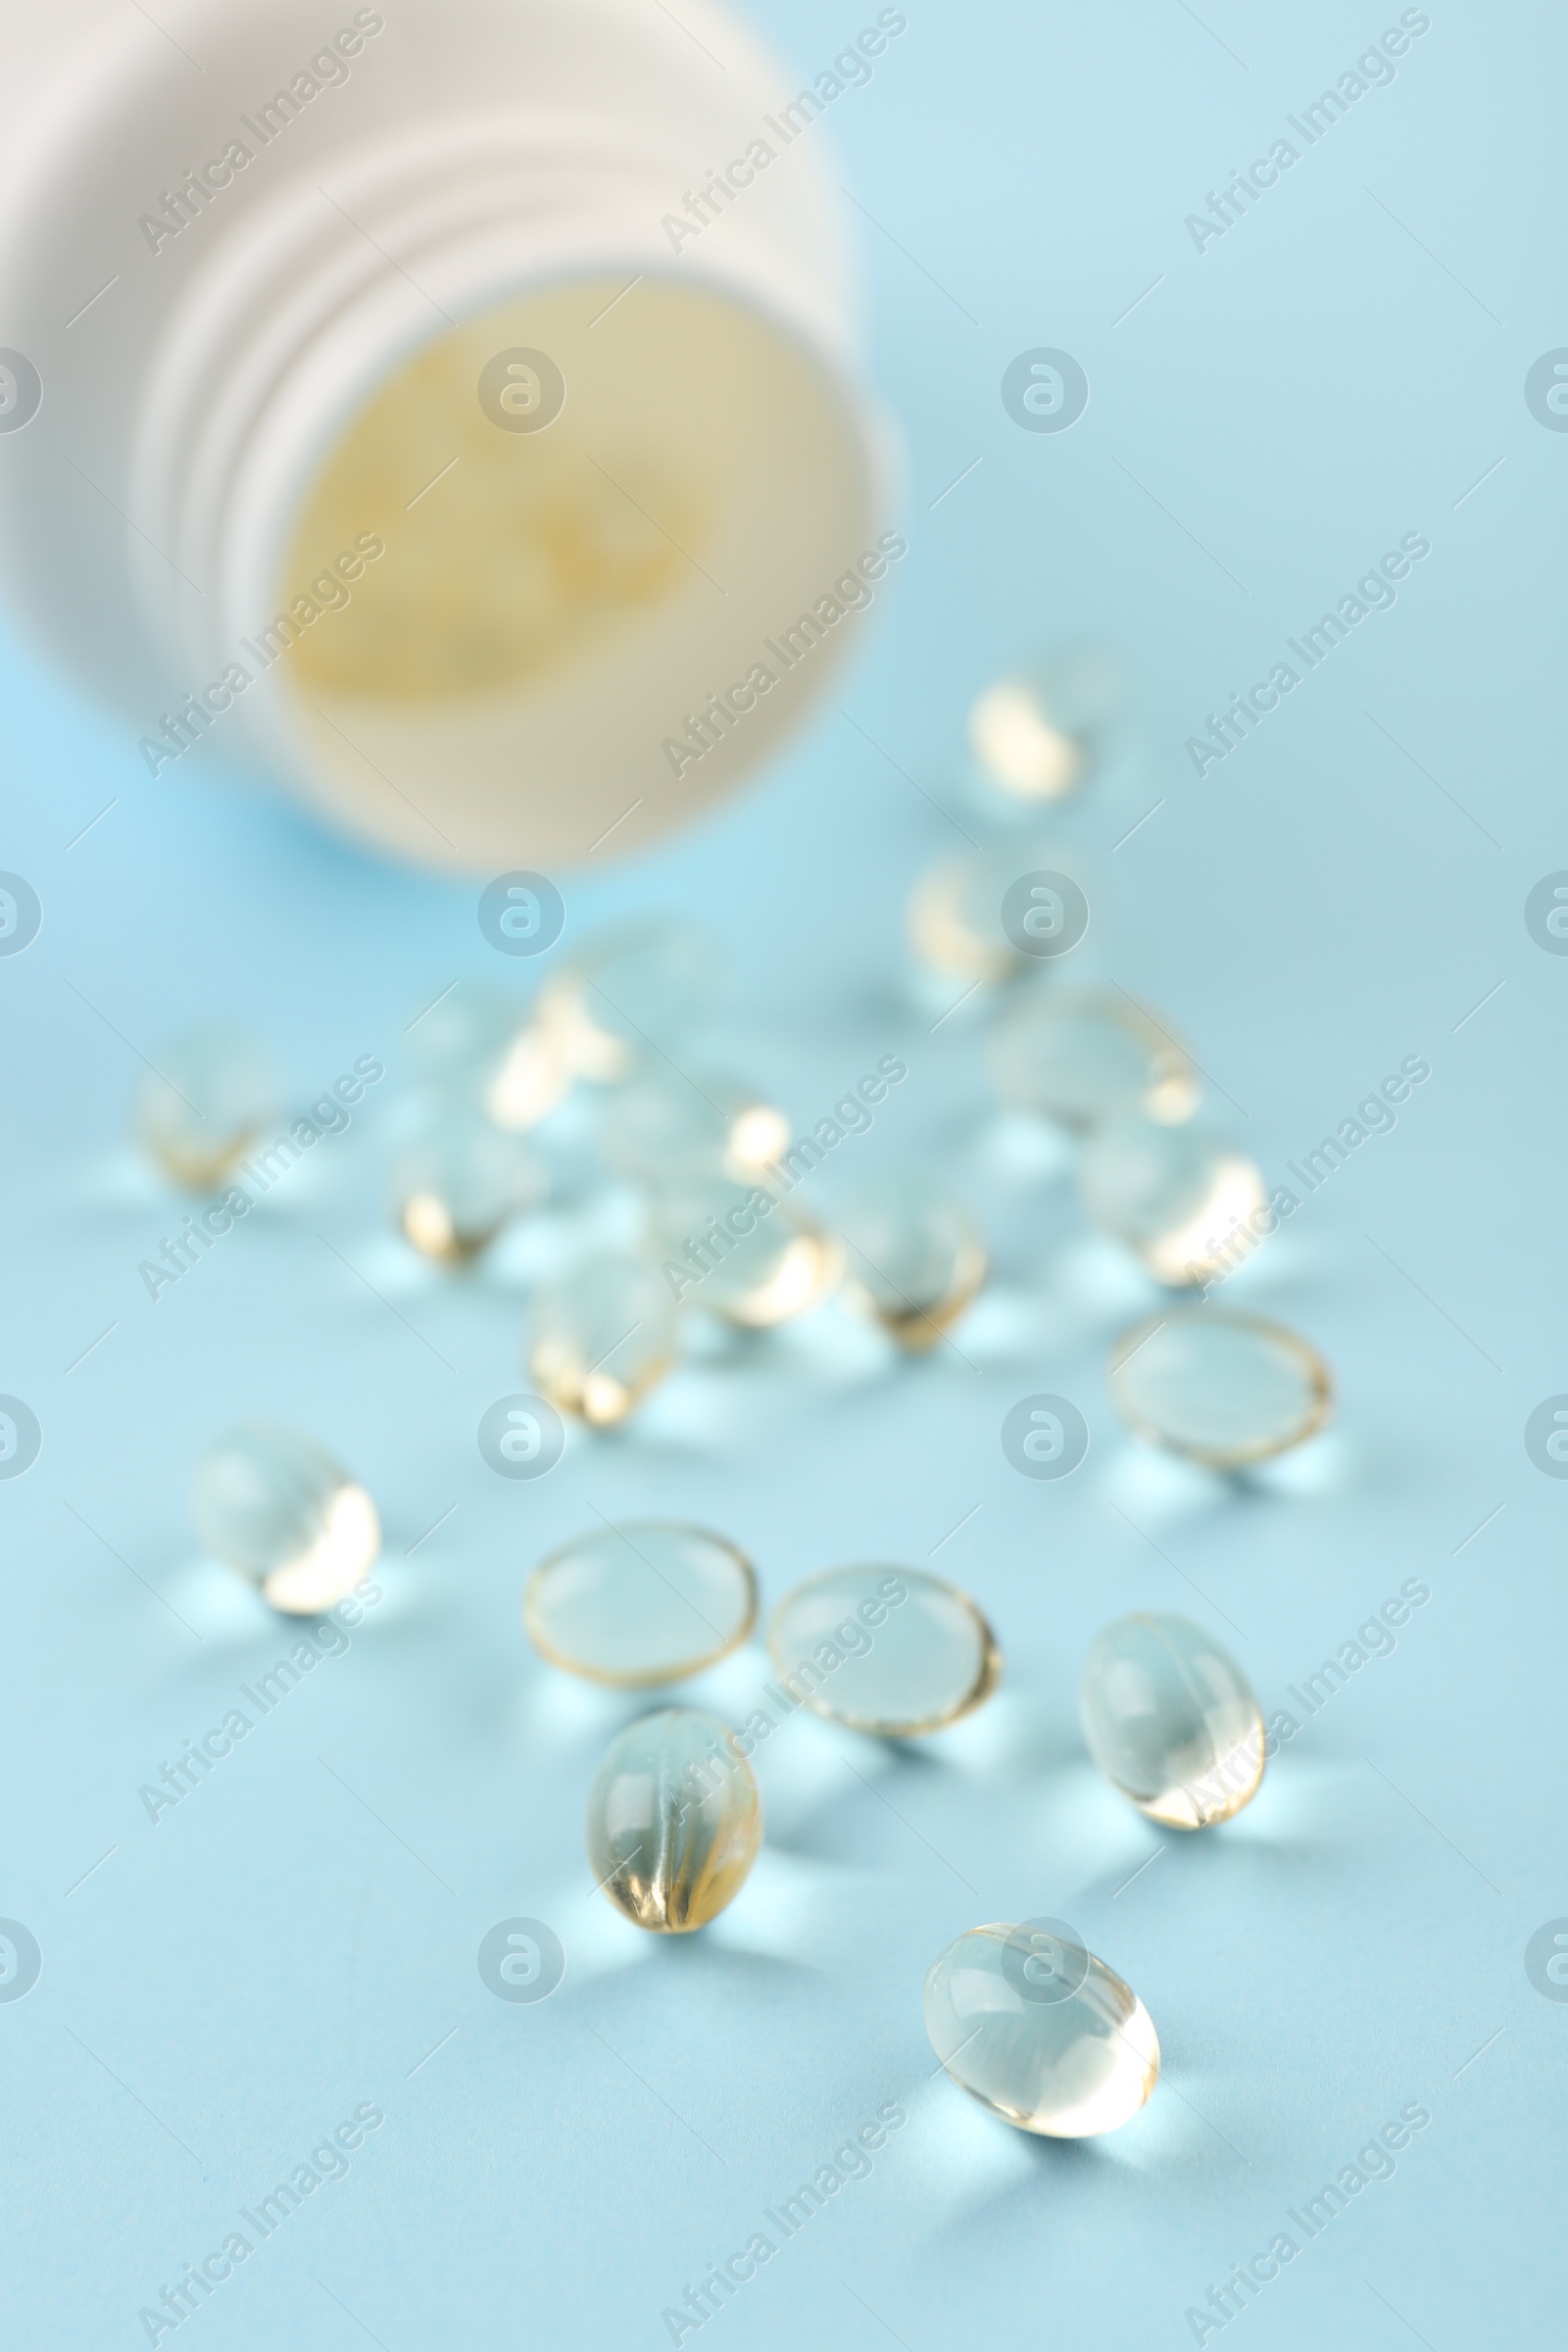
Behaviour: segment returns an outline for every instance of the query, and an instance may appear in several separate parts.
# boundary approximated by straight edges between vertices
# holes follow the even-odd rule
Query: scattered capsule
[[[1025,802],[1054,801],[1073,792],[1108,755],[1126,694],[1125,677],[1119,661],[1101,649],[1082,649],[1042,662],[992,683],[977,698],[969,713],[968,731],[971,754],[988,780],[1006,793]]]
[[[1035,1113],[1073,1129],[1088,1129],[1114,1115],[1137,1111],[1161,1124],[1177,1124],[1191,1117],[1200,1096],[1197,1074],[1188,1053],[1167,1030],[1125,995],[1096,992],[1061,996],[1041,993],[1026,997],[1004,1012],[991,1037],[990,1064],[997,1090],[1008,1106]]]
[[[566,1066],[575,1074],[608,1084],[629,1077],[648,1047],[661,1048],[681,1038],[709,1009],[718,990],[718,959],[708,936],[683,924],[657,924],[611,934],[590,942],[556,968],[540,992],[537,1016],[557,1044]]]
[[[393,1194],[398,1220],[407,1239],[425,1255],[447,1265],[468,1261],[488,1245],[512,1217],[538,1205],[549,1188],[543,1161],[517,1137],[501,1133],[485,1116],[462,1102],[445,1102],[432,1114],[423,1133],[403,1152],[394,1169]]]
[[[662,1685],[696,1675],[735,1649],[753,1629],[757,1608],[756,1579],[750,1563],[734,1545],[707,1530],[672,1522],[638,1522],[600,1529],[560,1548],[543,1561],[528,1580],[523,1598],[523,1622],[533,1646],[552,1664],[592,1680],[626,1687]]]
[[[1114,1407],[1137,1436],[1214,1469],[1235,1470],[1283,1452],[1313,1435],[1329,1419],[1333,1402],[1332,1375],[1318,1351],[1292,1331],[1269,1321],[1209,1306],[1170,1308],[1124,1333],[1111,1349],[1109,1383]]]
[[[657,1933],[687,1933],[707,1925],[734,1898],[752,1868],[762,1838],[761,1804],[755,1778],[721,1719],[698,1710],[664,1709],[635,1720],[612,1740],[590,1790],[585,1837],[590,1866],[611,1901],[638,1926]]]
[[[991,1628],[972,1599],[958,1588],[924,1571],[872,1565],[832,1569],[807,1579],[783,1597],[771,1621],[767,1645],[780,1682],[795,1699],[855,1729],[892,1739],[931,1734],[969,1713],[989,1697],[1000,1680],[1003,1661]]]
[[[496,1126],[511,1133],[536,1126],[569,1092],[573,1076],[556,1038],[541,1024],[530,1023],[517,1030],[484,1085],[482,1100],[486,1113]]]
[[[1095,1224],[1135,1250],[1154,1278],[1174,1287],[1198,1285],[1233,1272],[1268,1230],[1268,1198],[1258,1166],[1217,1137],[1196,1127],[1161,1125],[1134,1112],[1108,1120],[1088,1136],[1078,1167],[1078,1190],[1085,1212]]]
[[[987,1268],[987,1251],[980,1231],[962,1202],[944,1186],[919,1171],[902,1171],[858,1190],[842,1207],[834,1222],[847,1252],[848,1286],[852,1298],[868,1309],[905,1350],[916,1352],[933,1347],[964,1310],[981,1287]]]
[[[997,984],[1069,955],[1085,936],[1091,916],[1088,872],[1079,853],[1062,845],[1033,839],[1001,843],[945,857],[918,878],[906,911],[909,941],[919,959],[938,970],[970,980]]]
[[[790,1141],[789,1121],[760,1091],[705,1070],[694,1074],[659,1068],[639,1076],[604,1098],[599,1120],[599,1143],[604,1158],[615,1172],[637,1183],[667,1182],[672,1175],[702,1175],[717,1171],[748,1185],[784,1152]]]
[[[657,1268],[629,1255],[607,1253],[584,1261],[536,1292],[532,1302],[528,1366],[541,1394],[557,1406],[600,1427],[623,1421],[669,1368],[676,1349],[676,1310],[670,1289]]]
[[[438,999],[415,1018],[409,1029],[410,1054],[416,1073],[428,1086],[447,1096],[466,1096],[499,1126],[514,1131],[532,1126],[557,1104],[570,1086],[571,1075],[557,1045],[519,1002],[502,993],[464,983]]]
[[[684,1306],[700,1305],[745,1327],[761,1328],[792,1319],[818,1303],[837,1281],[843,1262],[837,1243],[779,1204],[762,1185],[746,1186],[715,1175],[675,1181],[656,1194],[652,1204],[652,1245],[673,1297]]]
[[[195,1030],[168,1044],[137,1091],[132,1117],[138,1140],[167,1176],[195,1193],[217,1191],[278,1118],[279,1090],[272,1061],[265,1047],[240,1031],[213,1026]]]
[[[983,1925],[960,1936],[938,1956],[924,1979],[924,2022],[933,2048],[952,2078],[994,2113],[1021,2130],[1055,2137],[1090,2137],[1120,2128],[1144,2106],[1158,2080],[1160,2056],[1156,2032],[1141,2000],[1114,1972],[1050,1922]]]
[[[1139,1613],[1117,1621],[1099,1635],[1088,1652],[1080,1684],[1080,1715],[1090,1754],[1101,1773],[1153,1820],[1192,1831],[1231,1818],[1255,1794],[1264,1771],[1264,1725],[1257,1699],[1237,1662],[1201,1627],[1180,1616]]]
[[[199,1540],[210,1554],[237,1568],[259,1584],[265,1598],[281,1612],[309,1615],[325,1609],[344,1596],[376,1560],[382,1544],[378,1517],[372,1498],[313,1440],[288,1427],[259,1421],[246,1423],[208,1448],[197,1464],[191,1490],[192,1517]]]

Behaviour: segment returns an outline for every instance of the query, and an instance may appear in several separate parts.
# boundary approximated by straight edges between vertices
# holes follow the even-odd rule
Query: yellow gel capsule
[[[916,1737],[939,1730],[969,1713],[991,1695],[1001,1678],[1002,1658],[990,1626],[968,1594],[946,1581],[918,1570],[872,1565],[835,1568],[803,1581],[781,1600],[769,1628],[769,1651],[780,1681],[795,1698],[853,1729],[889,1738]]]
[[[984,1280],[988,1262],[984,1238],[963,1203],[945,1187],[917,1171],[904,1171],[859,1190],[842,1206],[835,1223],[846,1248],[851,1298],[867,1309],[902,1348],[914,1353],[935,1346],[972,1300]]]
[[[1080,1688],[1080,1713],[1086,1740],[1096,1767],[1150,1817],[1171,1827],[1193,1831],[1228,1819],[1249,1802],[1261,1783],[1264,1767],[1264,1725],[1257,1699],[1237,1662],[1200,1626],[1175,1615],[1137,1613],[1109,1626],[1098,1636],[1086,1658]]]
[[[997,985],[1073,952],[1089,924],[1089,877],[1082,856],[1060,844],[1026,838],[945,856],[918,878],[908,904],[906,925],[910,945],[921,960],[938,971]]]
[[[1303,1442],[1323,1426],[1332,1412],[1333,1383],[1327,1364],[1308,1343],[1281,1325],[1259,1318],[1203,1306],[1169,1308],[1125,1332],[1111,1349],[1109,1383],[1114,1407],[1136,1436],[1212,1468],[1232,1471],[1276,1455]]]
[[[1085,648],[1040,661],[986,687],[971,707],[968,724],[969,748],[980,769],[994,785],[1015,799],[1027,802],[1054,801],[1074,791],[1110,752],[1126,690],[1120,662],[1103,649]]]
[[[990,1042],[990,1065],[995,1086],[1005,1103],[1076,1130],[1090,1129],[1111,1117],[1136,1110],[1164,1125],[1191,1118],[1200,1094],[1196,1068],[1184,1048],[1166,1028],[1121,992],[1037,993],[1022,998],[1000,1017]]]
[[[1022,2131],[1056,2137],[1090,2137],[1117,2129],[1142,2109],[1159,2077],[1160,2055],[1156,2032],[1140,1998],[1104,1963],[1048,1923],[983,1925],[960,1936],[935,1960],[924,1981],[924,2023],[933,2048],[953,2079],[992,2112]]]
[[[837,1282],[843,1258],[836,1243],[778,1203],[764,1186],[736,1183],[717,1173],[677,1175],[655,1195],[651,1207],[652,1242],[670,1291],[683,1306],[705,1307],[745,1328],[764,1328],[790,1320],[817,1305]]]
[[[1197,1128],[1163,1126],[1135,1113],[1107,1121],[1090,1134],[1078,1165],[1078,1193],[1091,1221],[1135,1250],[1154,1278],[1173,1287],[1194,1286],[1233,1272],[1270,1228],[1267,1194],[1257,1166],[1218,1138]]]
[[[253,1579],[270,1604],[282,1612],[310,1616],[339,1601],[373,1564],[382,1546],[378,1515],[370,1495],[308,1436],[284,1426],[257,1421],[242,1425],[204,1451],[193,1476],[190,1506],[197,1535],[208,1551]]]
[[[239,1031],[215,1026],[195,1030],[160,1049],[157,1067],[150,1067],[134,1098],[133,1124],[139,1142],[167,1176],[194,1193],[216,1192],[278,1118],[278,1087],[270,1054],[258,1042]]]
[[[734,1545],[710,1531],[677,1523],[636,1522],[599,1530],[556,1550],[534,1571],[525,1588],[522,1620],[533,1646],[552,1664],[592,1680],[626,1687],[651,1686],[680,1680],[704,1670],[736,1648],[752,1630],[758,1604],[752,1565]]]
[[[545,1165],[519,1137],[502,1133],[487,1119],[462,1102],[446,1102],[429,1117],[421,1134],[400,1155],[393,1176],[394,1207],[405,1237],[427,1257],[446,1265],[464,1264],[482,1250],[513,1216],[538,1205],[549,1188]]]
[[[638,1183],[667,1182],[673,1173],[701,1175],[718,1171],[749,1186],[790,1143],[789,1120],[758,1090],[713,1072],[656,1068],[606,1095],[599,1118],[599,1145],[604,1159],[619,1174]]]
[[[667,1371],[675,1354],[675,1303],[659,1270],[629,1256],[607,1253],[584,1262],[535,1293],[531,1312],[528,1368],[541,1393],[562,1411],[569,1411],[594,1426],[612,1426],[625,1419]]]
[[[763,1818],[756,1780],[720,1718],[699,1710],[664,1709],[636,1720],[612,1740],[589,1794],[586,1829],[588,1861],[609,1898],[639,1927],[658,1933],[687,1933],[707,1925],[733,1899],[751,1870],[760,1843]]]

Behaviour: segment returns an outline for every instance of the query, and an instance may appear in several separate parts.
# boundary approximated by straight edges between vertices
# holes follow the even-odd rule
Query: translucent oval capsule
[[[760,1091],[703,1069],[692,1074],[662,1068],[647,1071],[604,1098],[599,1120],[599,1145],[606,1162],[618,1174],[638,1183],[667,1183],[672,1175],[724,1173],[737,1181],[752,1182],[788,1147],[791,1131],[786,1117]]]
[[[908,1738],[934,1732],[969,1713],[991,1695],[1001,1678],[1002,1658],[990,1626],[972,1599],[958,1588],[924,1571],[872,1565],[831,1569],[799,1583],[780,1602],[769,1627],[768,1647],[779,1681],[795,1699],[857,1730],[889,1738]]]
[[[548,1190],[548,1175],[542,1160],[518,1137],[501,1133],[481,1112],[450,1100],[431,1113],[424,1131],[400,1153],[393,1174],[393,1199],[398,1220],[407,1239],[426,1256],[445,1264],[466,1262],[487,1246],[511,1218],[540,1204]]]
[[[980,1926],[959,1936],[940,1954],[926,1975],[922,2009],[931,2045],[953,2079],[994,2113],[1021,2130],[1055,2137],[1090,2137],[1117,2129],[1139,2112],[1154,2087],[1161,2067],[1158,2039],[1147,2010],[1132,1989],[1097,1956],[1053,1935],[1050,1967],[1041,1968],[1034,1922]]]
[[[922,961],[945,973],[994,984],[1045,966],[1071,954],[1088,932],[1093,886],[1081,854],[1060,844],[1026,838],[946,856],[918,878],[908,904],[907,928],[910,945]]]
[[[589,1864],[609,1898],[639,1927],[658,1933],[687,1933],[705,1926],[731,1902],[751,1870],[762,1838],[761,1804],[755,1778],[720,1718],[699,1710],[665,1709],[635,1720],[612,1740],[594,1783],[588,1802],[586,1836]]]
[[[717,990],[719,966],[716,951],[708,936],[688,925],[669,923],[631,928],[593,940],[557,967],[539,994],[538,1017],[557,1042],[568,1068],[576,1074],[609,1084],[628,1077],[648,1051],[678,1041],[710,1008]]]
[[[515,1031],[499,1062],[489,1072],[482,1091],[483,1108],[496,1126],[507,1132],[521,1132],[538,1124],[569,1092],[573,1075],[557,1039],[540,1023],[530,1023]]]
[[[977,698],[969,712],[968,733],[971,753],[985,776],[1000,789],[1024,802],[1054,801],[1073,792],[1109,754],[1127,690],[1121,662],[1102,649],[1085,648],[1042,661],[992,683]]]
[[[630,1255],[607,1253],[584,1261],[537,1291],[532,1301],[528,1368],[541,1393],[558,1407],[600,1427],[623,1421],[669,1368],[676,1349],[676,1308],[670,1290],[658,1268]]]
[[[1201,1627],[1180,1616],[1139,1613],[1118,1621],[1098,1635],[1088,1653],[1080,1684],[1080,1715],[1089,1751],[1100,1772],[1152,1819],[1192,1831],[1228,1819],[1248,1803],[1261,1783],[1264,1767],[1264,1725],[1257,1699],[1237,1662]]]
[[[1268,1228],[1268,1198],[1258,1166],[1215,1135],[1195,1127],[1160,1125],[1135,1113],[1108,1120],[1088,1136],[1078,1166],[1078,1191],[1086,1213],[1095,1224],[1135,1250],[1156,1279],[1172,1286],[1193,1286],[1230,1273],[1250,1254]]]
[[[843,1261],[836,1242],[781,1205],[764,1186],[737,1184],[717,1175],[677,1180],[656,1192],[651,1206],[652,1246],[672,1292],[684,1306],[702,1306],[745,1327],[763,1328],[794,1318],[821,1301],[837,1280]]]
[[[950,1190],[920,1171],[900,1171],[859,1189],[843,1204],[834,1221],[846,1250],[847,1282],[852,1298],[869,1311],[904,1348],[914,1353],[934,1346],[974,1298],[987,1272],[987,1251],[979,1228],[963,1203]]]
[[[278,1120],[279,1087],[270,1054],[259,1041],[237,1030],[213,1026],[194,1030],[165,1045],[137,1091],[132,1117],[138,1140],[167,1176],[194,1192],[216,1191]]]
[[[382,1539],[372,1498],[313,1440],[285,1426],[257,1421],[244,1424],[208,1448],[197,1463],[191,1490],[192,1519],[204,1549],[257,1581],[267,1601],[281,1611],[307,1615],[326,1609],[344,1596],[378,1557]]]
[[[1196,1069],[1183,1046],[1145,1010],[1119,992],[1048,995],[1042,992],[1022,999],[1002,1013],[990,1040],[990,1066],[999,1094],[1006,1103],[1073,1129],[1088,1129],[1117,1114],[1139,1112],[1160,1124],[1177,1124],[1193,1116],[1200,1091]]]
[[[572,1080],[558,1043],[533,1019],[519,1000],[465,982],[429,1004],[409,1025],[409,1049],[416,1072],[428,1086],[450,1097],[464,1096],[482,1107],[496,1125],[513,1132],[533,1126],[562,1100]]]
[[[1283,1326],[1255,1317],[1205,1306],[1171,1308],[1130,1329],[1112,1346],[1108,1380],[1115,1409],[1136,1435],[1217,1470],[1238,1469],[1285,1451],[1319,1431],[1332,1412],[1333,1383],[1327,1364],[1309,1344]]]
[[[523,1596],[523,1623],[534,1647],[552,1664],[592,1680],[626,1687],[656,1686],[694,1676],[737,1648],[752,1630],[758,1607],[752,1565],[734,1545],[708,1530],[673,1522],[635,1522],[597,1530],[555,1551],[530,1576]]]

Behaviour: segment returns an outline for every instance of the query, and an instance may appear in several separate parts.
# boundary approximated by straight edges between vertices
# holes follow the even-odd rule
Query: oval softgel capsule
[[[1080,1714],[1090,1754],[1100,1772],[1152,1820],[1191,1831],[1226,1820],[1251,1800],[1264,1771],[1264,1724],[1258,1701],[1235,1658],[1201,1627],[1178,1615],[1135,1614],[1108,1626],[1091,1645],[1080,1682]]]
[[[924,2022],[934,2050],[953,2079],[994,2113],[1020,2130],[1054,2137],[1093,2137],[1126,2124],[1147,2101],[1158,2077],[1161,2056],[1153,2024],[1138,1995],[1103,1962],[1058,1933],[1043,1937],[1034,1923],[982,1925],[961,1935],[941,1953],[926,1974],[923,2000]]]

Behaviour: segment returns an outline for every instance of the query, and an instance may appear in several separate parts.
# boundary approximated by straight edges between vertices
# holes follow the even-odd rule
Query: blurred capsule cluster
[[[1200,1120],[1201,1070],[1172,1023],[1113,981],[1095,976],[1104,895],[1084,849],[1061,822],[1051,837],[1038,830],[1038,806],[1064,803],[1106,774],[1125,742],[1126,681],[1111,655],[1086,649],[1038,662],[986,687],[969,711],[969,822],[989,836],[941,858],[917,878],[906,910],[908,944],[931,983],[962,989],[942,1015],[981,1025],[986,1075],[1003,1111],[1047,1125],[1072,1146],[1077,1200],[1091,1227],[1128,1250],[1160,1286],[1201,1298],[1243,1264],[1280,1222],[1258,1165],[1218,1129]],[[1111,1350],[1113,1402],[1136,1433],[1218,1468],[1237,1468],[1301,1441],[1328,1416],[1328,1370],[1303,1340],[1254,1317],[1173,1306],[1122,1338]]]
[[[430,1267],[461,1276],[508,1234],[542,1237],[526,1260],[522,1365],[535,1393],[598,1430],[623,1423],[684,1355],[712,1349],[713,1328],[761,1335],[834,1301],[910,1356],[936,1348],[983,1288],[988,1242],[950,1172],[970,1136],[960,1132],[922,1161],[871,1172],[822,1211],[802,1206],[801,1181],[909,1071],[902,1055],[885,1056],[830,1118],[799,1132],[767,1089],[710,1061],[708,1038],[725,1009],[726,976],[714,943],[686,922],[646,920],[553,953],[530,998],[466,980],[445,989],[407,1024],[410,1085],[394,1107],[389,1204],[392,1226]],[[1091,1227],[1128,1251],[1156,1283],[1204,1303],[1171,1307],[1112,1348],[1112,1400],[1136,1434],[1220,1468],[1236,1468],[1298,1442],[1327,1417],[1328,1371],[1295,1334],[1207,1304],[1207,1291],[1248,1258],[1278,1221],[1257,1164],[1199,1118],[1200,1070],[1171,1024],[1104,973],[1105,903],[1090,858],[1058,814],[1054,837],[1039,832],[1040,805],[1076,803],[1113,767],[1125,739],[1125,682],[1111,656],[1082,650],[1039,662],[986,687],[969,712],[969,844],[918,876],[907,904],[907,938],[926,984],[948,999],[927,1032],[973,1038],[1002,1116],[1050,1131],[1074,1153],[1077,1200]],[[247,1166],[277,1118],[275,1073],[254,1041],[213,1029],[172,1046],[142,1091],[136,1117],[144,1147],[176,1184],[208,1194]]]

